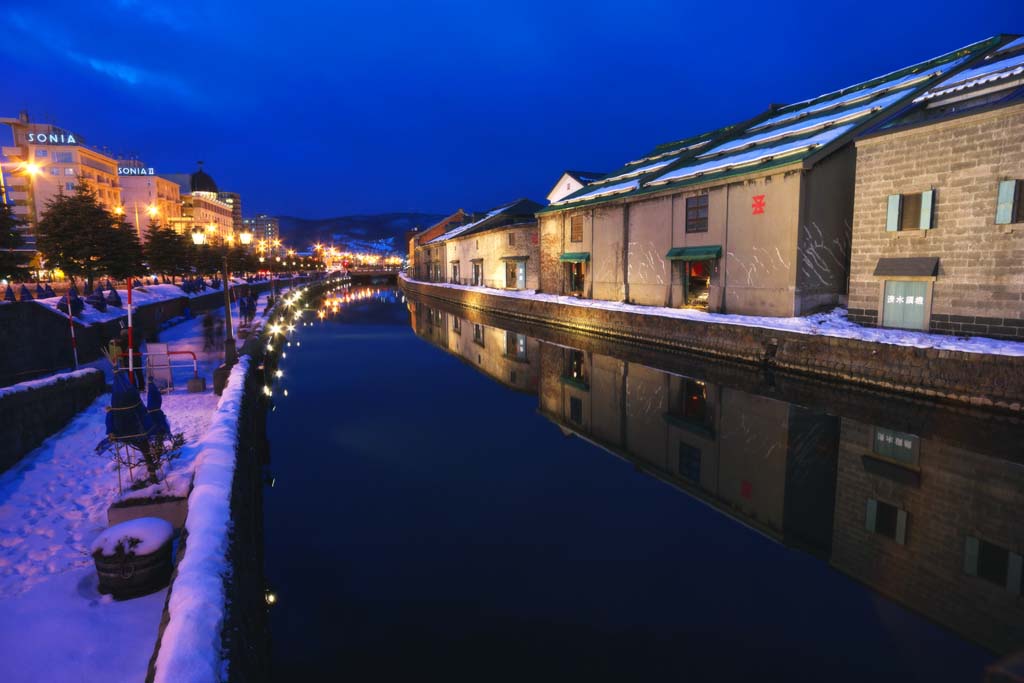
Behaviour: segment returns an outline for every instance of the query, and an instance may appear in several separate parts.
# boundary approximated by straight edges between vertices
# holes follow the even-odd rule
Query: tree
[[[83,183],[77,186],[73,195],[60,194],[48,201],[38,225],[37,247],[47,260],[49,267],[60,269],[73,278],[77,276],[85,277],[91,289],[96,276],[106,271],[110,264],[109,251],[117,252],[113,257],[114,267],[123,273],[133,260],[141,268],[141,252],[137,251],[125,234],[130,233],[137,247],[138,241],[130,227],[123,229],[118,219],[100,204],[94,192]]]
[[[25,278],[28,272],[28,262],[31,256],[30,252],[18,251],[24,244],[24,239],[19,231],[26,223],[12,212],[11,205],[0,201],[0,278],[5,278],[9,280],[21,280]]]
[[[128,279],[143,272],[144,252],[134,227],[129,223],[120,222],[114,225],[107,238],[107,246],[100,258],[102,270],[116,279]]]
[[[151,221],[147,230],[147,242],[145,246],[145,251],[151,272],[174,277],[188,272],[189,260],[189,238],[176,232],[170,228]]]

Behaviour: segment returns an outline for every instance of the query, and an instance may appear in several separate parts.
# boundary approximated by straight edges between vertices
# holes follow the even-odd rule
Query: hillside
[[[315,243],[333,244],[338,247],[352,251],[405,251],[403,241],[406,232],[415,227],[425,228],[441,220],[445,216],[423,213],[388,213],[384,214],[343,216],[331,218],[311,219],[290,216],[278,216],[282,238],[287,243],[303,250]]]

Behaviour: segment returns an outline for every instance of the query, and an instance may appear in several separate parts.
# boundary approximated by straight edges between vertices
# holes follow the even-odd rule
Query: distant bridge
[[[349,273],[354,282],[364,282],[376,280],[380,280],[392,282],[397,282],[399,268],[387,268],[383,267],[373,268],[363,268],[350,268]]]

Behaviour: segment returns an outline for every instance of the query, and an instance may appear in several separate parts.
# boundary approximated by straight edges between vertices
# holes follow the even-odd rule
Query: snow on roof
[[[648,181],[647,185],[656,185],[685,179],[700,175],[741,166],[746,166],[771,160],[781,157],[792,156],[825,145],[852,129],[856,125],[851,123],[832,127],[810,137],[803,137],[783,142],[772,146],[756,148],[730,155],[708,159],[700,163],[683,166]]]
[[[858,106],[810,118],[801,118],[795,123],[765,131],[752,136],[732,140],[717,146],[699,155],[698,158],[706,158],[720,154],[737,150],[748,146],[803,134],[832,125],[854,121],[894,103],[907,95],[905,89],[869,101]]]
[[[431,244],[444,241],[458,236],[480,226],[487,221],[512,208],[525,203],[535,207],[532,211],[540,207],[527,200],[519,199],[490,211],[484,217],[472,222],[458,226],[427,242],[426,244]]]
[[[676,161],[679,155],[678,153],[673,153],[673,155],[645,165],[634,168],[628,168],[624,172],[609,176],[596,182],[605,183],[628,178],[640,175],[660,169]]]
[[[581,190],[582,194],[577,194],[554,203],[557,205],[578,201],[582,199],[589,199],[631,191],[639,187],[639,179],[633,179],[624,182],[609,186],[605,185],[591,186],[589,191],[585,191]]]
[[[984,84],[1005,79],[1024,74],[1024,52],[1004,58],[986,62],[976,67],[965,70],[939,83],[913,101],[917,103]]]
[[[591,172],[568,170],[565,173],[579,182],[585,185],[603,178],[606,174],[599,172]]]
[[[1024,36],[1021,36],[1003,46],[996,50],[995,54],[1000,54],[1011,51],[1021,48],[1024,48]]]
[[[807,106],[791,105],[782,113],[753,126],[750,130],[757,130],[782,123],[787,121],[834,108],[838,106],[850,104],[864,100],[898,89],[905,89],[918,84],[930,78],[940,75],[961,64],[970,57],[965,57],[945,63],[938,67],[921,72],[908,74],[897,79],[884,82],[872,87],[848,92],[837,97],[826,101],[820,101],[823,96],[804,102]],[[836,95],[845,91],[838,91]],[[800,108],[792,109],[796,106]]]

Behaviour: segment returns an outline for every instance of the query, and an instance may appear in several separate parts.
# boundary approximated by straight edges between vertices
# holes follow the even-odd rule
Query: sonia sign
[[[151,176],[155,175],[154,167],[122,167],[118,166],[118,176]]]
[[[37,144],[54,144],[77,145],[78,141],[73,133],[57,132],[42,133],[30,132],[27,135],[27,142]]]

